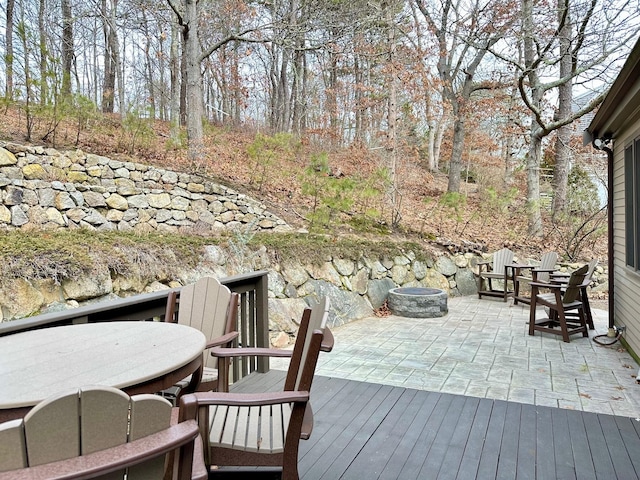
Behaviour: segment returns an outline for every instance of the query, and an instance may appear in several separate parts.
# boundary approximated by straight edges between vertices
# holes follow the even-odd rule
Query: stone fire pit
[[[448,313],[448,308],[447,304],[448,294],[444,290],[433,288],[409,287],[403,288],[396,288],[389,290],[388,299],[388,307],[394,315],[406,317],[429,318],[442,317]]]

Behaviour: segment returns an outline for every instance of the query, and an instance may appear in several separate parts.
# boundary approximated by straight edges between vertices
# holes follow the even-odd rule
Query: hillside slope
[[[256,131],[208,127],[204,156],[194,165],[188,163],[185,148],[170,148],[168,123],[164,122],[145,122],[124,129],[118,117],[96,115],[79,134],[73,121],[61,122],[52,133],[51,123],[41,119],[35,123],[31,142],[25,142],[26,124],[23,112],[10,108],[3,117],[0,133],[0,139],[54,147],[62,150],[79,148],[86,151],[119,159],[127,159],[180,171],[196,172],[212,176],[221,183],[258,198],[295,228],[309,228],[308,215],[316,198],[304,193],[305,170],[319,154],[326,152],[331,176],[338,178],[359,178],[373,174],[384,162],[381,152],[370,150],[363,146],[340,148],[328,146],[326,139],[315,137],[303,138],[294,149],[274,149],[275,154],[252,156],[248,153],[256,138]],[[398,228],[386,235],[420,239],[440,249],[442,245],[461,246],[469,245],[489,252],[505,246],[515,250],[521,258],[538,257],[543,250],[553,249],[564,255],[568,235],[547,226],[548,235],[542,239],[527,238],[524,199],[524,178],[521,174],[515,178],[514,190],[507,192],[501,183],[502,173],[500,166],[475,167],[476,184],[463,182],[461,191],[465,199],[452,201],[445,196],[447,181],[445,173],[433,174],[424,169],[416,152],[408,149],[398,161],[398,184],[401,218]],[[604,260],[606,238],[601,234],[596,242],[587,246],[582,253],[583,258],[598,256]],[[359,228],[343,223],[334,226],[340,234],[372,235],[372,228],[366,226]],[[382,196],[373,206],[384,222],[389,223],[388,204]],[[349,220],[349,211],[342,219]]]

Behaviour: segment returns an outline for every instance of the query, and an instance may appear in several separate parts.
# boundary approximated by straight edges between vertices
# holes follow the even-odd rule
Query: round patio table
[[[36,404],[52,395],[85,385],[104,385],[119,388],[131,395],[141,393],[156,393],[193,374],[192,390],[196,387],[202,374],[203,354],[206,342],[204,334],[198,330],[187,326],[167,322],[114,321],[53,327],[17,333],[0,337],[0,421],[22,417]]]

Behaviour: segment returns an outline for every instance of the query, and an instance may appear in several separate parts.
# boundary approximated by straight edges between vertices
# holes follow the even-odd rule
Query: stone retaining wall
[[[238,227],[248,223],[258,229],[275,231],[291,230],[284,221],[268,211],[264,205],[247,196],[200,176],[184,174],[131,162],[123,162],[80,151],[67,152],[0,142],[0,228],[66,228],[83,227],[91,229],[177,232],[186,229],[209,230]]]
[[[330,326],[341,325],[357,319],[373,316],[375,310],[383,305],[391,288],[400,287],[430,287],[442,289],[452,296],[477,294],[475,274],[480,257],[468,253],[449,257],[446,253],[432,260],[418,260],[414,252],[403,252],[392,258],[379,259],[363,256],[356,259],[332,258],[319,265],[304,265],[285,260],[275,264],[271,263],[273,257],[264,247],[251,253],[255,270],[269,270],[269,314],[272,345],[282,347],[293,341],[299,318],[311,299],[318,296],[328,296],[331,301]],[[0,303],[2,321],[79,306],[81,302],[107,301],[112,298],[176,287],[194,282],[204,275],[223,277],[239,273],[228,251],[218,246],[208,246],[199,265],[195,269],[175,272],[173,278],[147,279],[133,275],[124,277],[108,270],[96,272],[92,277],[64,280],[59,286],[49,280],[18,279],[4,284],[0,289]],[[606,275],[600,266],[593,284],[594,290],[606,288]],[[574,265],[562,265],[561,269],[574,269]]]

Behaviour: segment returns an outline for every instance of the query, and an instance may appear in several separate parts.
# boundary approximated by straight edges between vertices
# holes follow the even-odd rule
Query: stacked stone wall
[[[23,228],[68,228],[81,227],[100,230],[177,232],[187,229],[210,230],[235,228],[250,224],[260,230],[281,231],[290,229],[284,221],[267,210],[263,204],[245,195],[219,184],[205,177],[175,172],[132,162],[123,162],[80,151],[64,152],[49,148],[32,147],[0,142],[0,226],[10,229]]]

